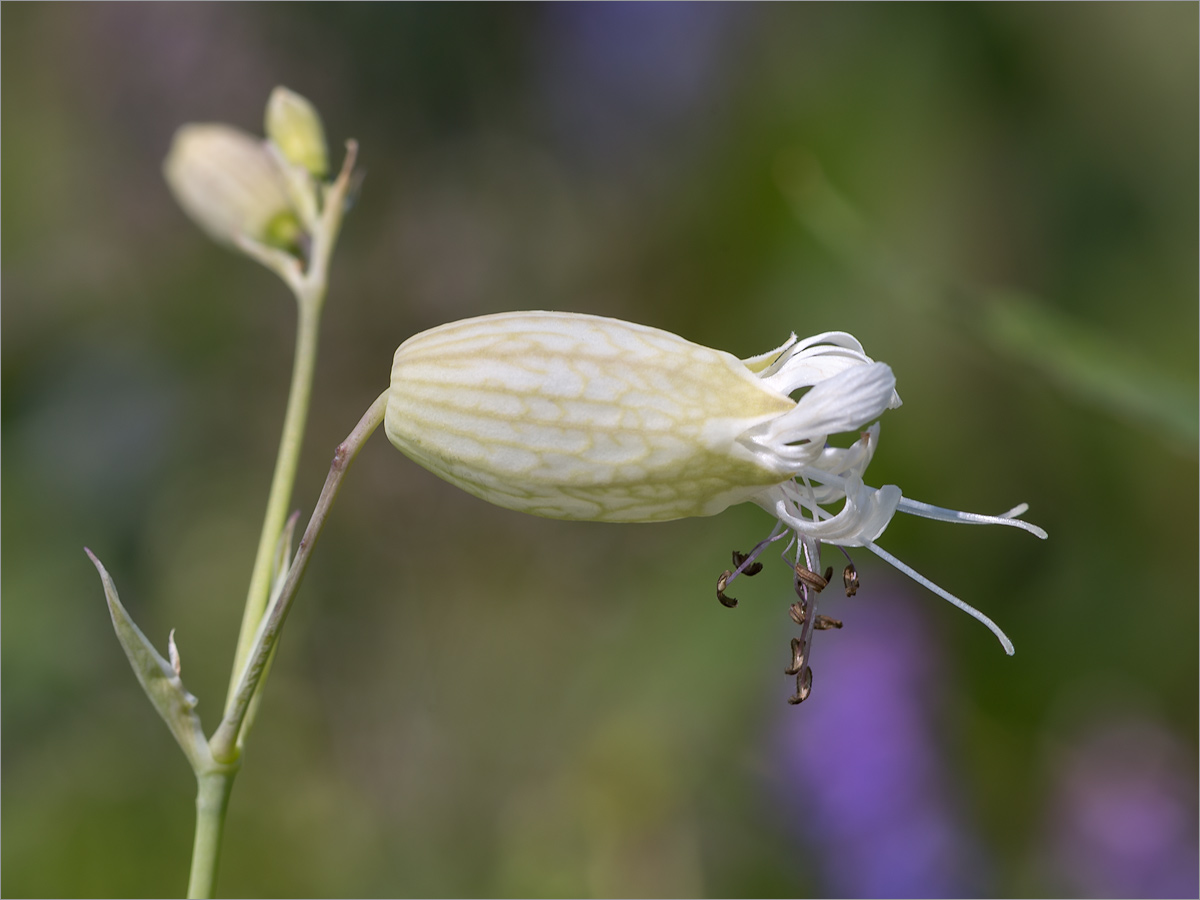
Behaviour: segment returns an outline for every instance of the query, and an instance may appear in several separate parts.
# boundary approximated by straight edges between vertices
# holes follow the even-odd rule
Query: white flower
[[[807,551],[819,543],[867,548],[988,625],[1011,654],[1013,646],[992,621],[912,570],[875,544],[896,511],[951,521],[1014,525],[1044,538],[1043,530],[1016,518],[1023,506],[997,517],[949,511],[903,498],[899,487],[870,488],[862,477],[878,443],[879,425],[874,423],[848,448],[826,446],[829,435],[858,431],[900,402],[891,368],[866,356],[858,341],[844,332],[828,332],[798,342],[795,336],[775,350],[744,361],[661,330],[598,316],[549,312],[517,312],[480,317],[441,326],[407,339],[395,353],[385,419],[388,440],[413,460],[466,491],[497,505],[550,518],[620,522],[650,522],[718,513],[732,505],[751,500],[771,512]],[[826,507],[844,500],[843,509],[833,514]],[[808,389],[797,401],[788,396],[804,387]]]
[[[284,245],[300,232],[283,171],[265,143],[238,129],[223,124],[190,124],[177,131],[164,165],[164,176],[177,200],[189,216],[218,242],[235,245],[242,237],[278,246]]]

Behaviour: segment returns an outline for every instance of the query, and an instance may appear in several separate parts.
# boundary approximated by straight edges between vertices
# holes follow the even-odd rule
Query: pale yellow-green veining
[[[546,312],[501,314],[456,322],[420,334],[403,343],[395,355],[385,423],[390,441],[422,466],[480,498],[507,508],[553,518],[613,521],[655,521],[717,513],[787,476],[758,462],[737,440],[746,430],[792,409],[795,403],[766,386],[736,357],[652,328],[600,317]]]

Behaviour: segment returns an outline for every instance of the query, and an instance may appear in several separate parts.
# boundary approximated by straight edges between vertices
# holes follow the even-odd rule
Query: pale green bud
[[[328,171],[328,155],[323,127],[319,114],[307,99],[279,85],[274,89],[267,104],[265,118],[265,134],[277,146],[284,158],[293,164],[301,167],[319,179],[324,178]]]
[[[240,236],[281,247],[292,246],[299,234],[299,227],[282,172],[263,142],[233,127],[221,124],[189,124],[177,131],[164,165],[164,175],[170,188],[183,209],[196,223],[218,242],[235,245]]]

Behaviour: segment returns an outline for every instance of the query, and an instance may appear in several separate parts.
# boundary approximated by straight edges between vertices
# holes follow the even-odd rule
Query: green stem
[[[319,220],[312,227],[309,264],[303,271],[296,259],[247,238],[238,242],[246,253],[277,272],[293,291],[299,310],[294,366],[280,445],[236,650],[224,718],[206,749],[208,758],[195,770],[198,783],[196,828],[188,897],[212,897],[226,810],[238,766],[245,729],[289,604],[302,576],[311,548],[337,487],[327,499],[328,483],[318,504],[320,522],[310,524],[280,593],[266,616],[277,549],[291,498],[313,385],[320,317],[327,289],[329,264],[340,230],[357,154],[357,143],[348,140],[342,169],[332,185],[322,186],[322,208]],[[346,457],[345,444],[339,446],[335,466],[342,460],[342,474],[365,439],[382,419],[386,393],[378,399],[351,437],[355,437],[371,415],[376,417]]]
[[[286,517],[292,494],[311,396],[315,369],[322,297],[316,296],[313,302],[298,302],[299,312],[295,356],[289,395],[278,453],[257,553],[248,590],[234,661],[226,707],[232,702],[234,687],[253,643],[254,636],[267,604],[273,557]]]
[[[226,704],[227,715],[234,701],[236,686],[254,642],[255,636],[268,602],[274,554],[290,503],[310,401],[315,368],[320,317],[327,290],[329,265],[339,234],[357,153],[357,142],[348,141],[343,165],[338,177],[325,191],[321,215],[311,234],[310,261],[306,271],[300,272],[292,259],[277,260],[264,248],[251,242],[243,248],[277,271],[295,294],[299,312],[295,359],[283,429],[262,531],[249,587],[232,670]]]
[[[219,764],[237,760],[237,744],[242,726],[270,659],[293,600],[305,573],[313,549],[341,486],[341,482],[363,444],[383,420],[389,392],[383,391],[348,436],[336,449],[326,481],[280,592],[263,618],[254,638],[253,649],[236,683],[224,718],[210,740],[210,749],[213,757]]]
[[[237,767],[228,766],[197,774],[196,825],[191,869],[187,897],[192,898],[208,898],[213,897],[226,811]]]

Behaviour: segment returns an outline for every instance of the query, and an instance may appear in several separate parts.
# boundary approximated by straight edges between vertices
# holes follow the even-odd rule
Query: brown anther
[[[805,667],[802,673],[797,676],[797,693],[788,699],[788,704],[797,705],[807,699],[811,692],[812,678],[812,672],[811,667]]]
[[[791,605],[789,609],[789,616],[796,625],[802,626],[807,618],[801,603],[797,602]]]
[[[805,567],[801,564],[795,565],[795,574],[803,584],[817,592],[821,591],[828,585],[828,577],[823,578],[821,575]]]
[[[735,608],[739,601],[735,598],[727,596],[724,592],[732,572],[727,570],[718,578],[716,593],[718,599],[721,604],[727,608]]]
[[[760,562],[753,562],[741,571],[743,574],[749,577],[757,574],[762,571],[764,565]],[[735,567],[741,567],[749,557],[749,554],[744,554],[738,551],[734,550],[732,554],[732,560]]]
[[[843,626],[843,622],[824,615],[817,615],[813,624],[814,629],[818,630],[841,629]]]
[[[851,597],[855,595],[859,587],[859,581],[856,569],[852,564],[848,564],[843,571],[843,577],[846,595],[847,597]]]
[[[795,675],[799,674],[804,662],[802,642],[799,638],[792,638],[791,642],[792,662],[791,666],[785,670],[785,674],[790,675]]]

